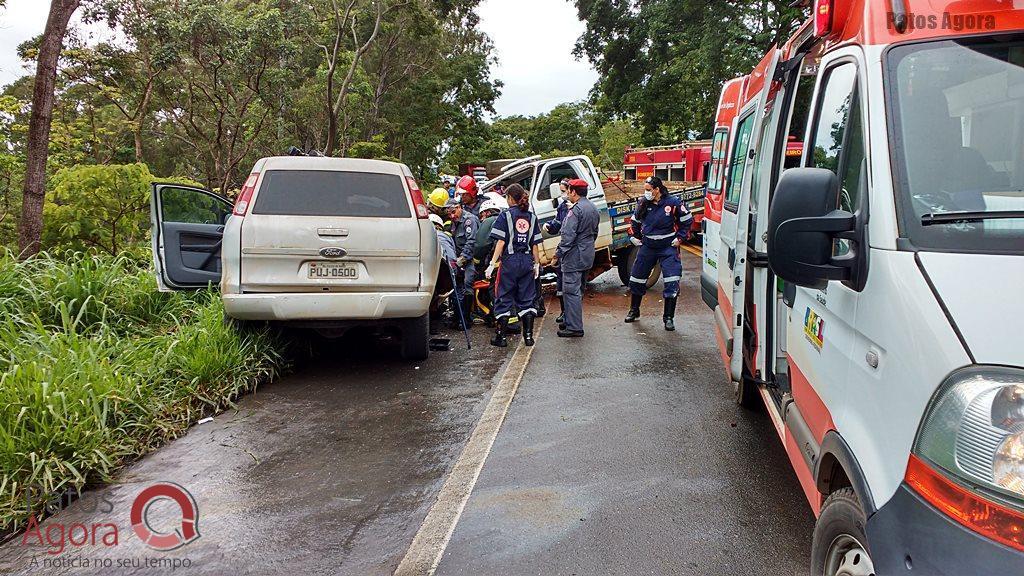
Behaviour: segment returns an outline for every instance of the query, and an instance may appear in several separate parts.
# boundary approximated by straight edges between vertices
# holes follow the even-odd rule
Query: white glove
[[[535,262],[534,267],[534,277],[535,279],[539,278],[540,274],[540,264]]]
[[[468,260],[465,256],[459,256],[456,261],[457,266],[460,268],[464,268]]]
[[[485,278],[489,280],[492,276],[495,270],[495,266],[493,262],[487,266],[487,267],[485,271]]]
[[[546,233],[550,234],[550,225],[546,223],[546,224],[543,225],[543,229]]]
[[[636,237],[630,236],[630,241],[634,246],[638,247],[642,245],[642,241]]]
[[[680,239],[677,238],[672,241],[672,247],[677,248],[681,245],[681,243]]]

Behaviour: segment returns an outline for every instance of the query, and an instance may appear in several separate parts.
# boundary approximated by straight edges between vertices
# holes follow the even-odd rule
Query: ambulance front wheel
[[[826,499],[814,529],[811,556],[811,576],[874,576],[875,570],[866,544],[867,540],[865,532],[866,518],[855,492],[852,488],[847,487],[834,492]]]

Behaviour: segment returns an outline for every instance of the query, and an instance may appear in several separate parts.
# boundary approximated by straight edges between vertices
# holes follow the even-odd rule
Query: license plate
[[[359,270],[357,266],[353,264],[329,263],[314,263],[309,264],[308,275],[309,279],[340,279],[351,280],[358,279],[359,275]]]

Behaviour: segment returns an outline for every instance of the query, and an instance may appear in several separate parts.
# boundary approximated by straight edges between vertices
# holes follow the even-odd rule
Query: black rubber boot
[[[534,326],[535,318],[532,314],[528,314],[521,318],[523,329],[523,339],[526,346],[534,346],[535,342],[534,335]]]
[[[564,311],[565,313],[564,297],[559,295],[560,311],[560,315],[556,318],[556,322],[560,325],[565,325],[565,316]]]
[[[491,345],[494,346],[504,348],[508,346],[507,338],[505,333],[508,320],[508,317],[503,317],[496,320],[495,334],[491,341]]]
[[[676,308],[677,300],[676,296],[671,298],[665,298],[664,305],[664,313],[663,318],[666,331],[675,331],[674,318]]]
[[[627,323],[634,323],[640,316],[640,307],[643,297],[642,295],[631,294],[631,303],[630,308],[626,316],[625,321]]]

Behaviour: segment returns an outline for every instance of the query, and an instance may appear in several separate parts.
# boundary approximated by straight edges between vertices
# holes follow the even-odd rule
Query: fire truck
[[[1024,573],[1024,351],[1020,330],[1024,320],[1024,7],[1019,0],[814,0],[810,17],[785,44],[772,47],[748,75],[724,85],[713,146],[708,193],[709,217],[716,212],[717,240],[706,234],[704,275],[714,282],[705,299],[714,311],[713,329],[736,403],[765,409],[816,520],[809,559],[812,576],[873,575],[1001,576]],[[786,164],[794,137],[805,143],[797,166]]]

